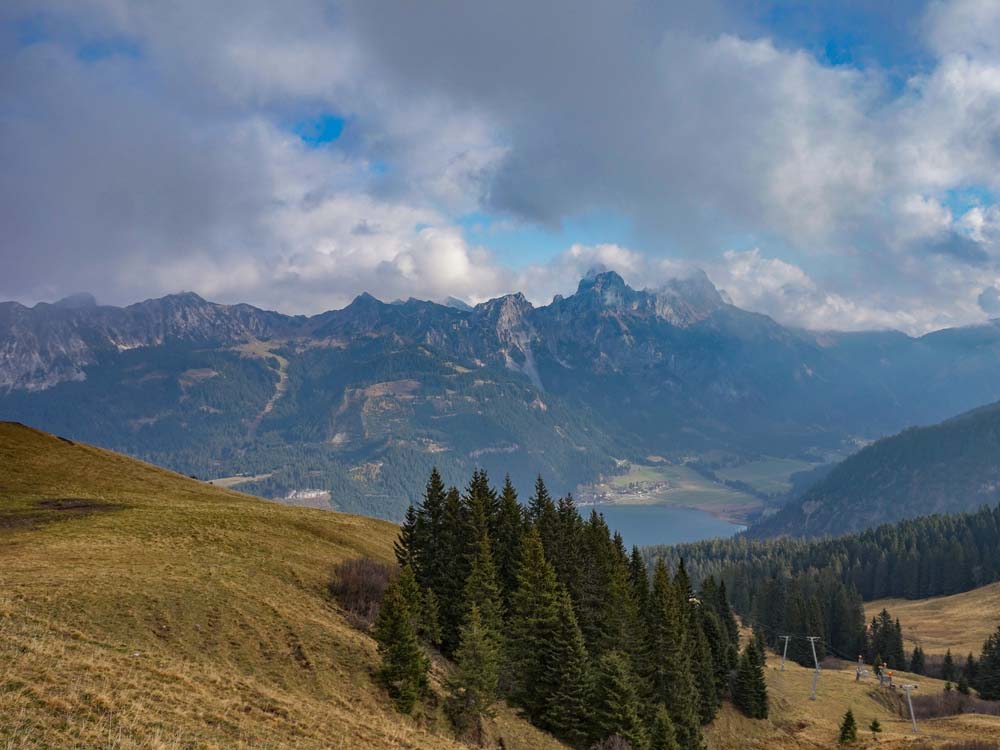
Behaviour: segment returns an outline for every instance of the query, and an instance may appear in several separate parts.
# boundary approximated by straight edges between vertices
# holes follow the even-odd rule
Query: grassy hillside
[[[457,748],[436,708],[417,721],[398,716],[373,680],[375,642],[349,625],[323,591],[332,563],[363,555],[389,560],[396,527],[378,520],[274,504],[201,483],[106,451],[66,441],[14,424],[0,423],[0,745],[5,750],[36,748],[102,748],[174,750],[181,748]],[[511,748],[553,748],[559,745],[504,710],[490,730]]]
[[[777,513],[751,527],[748,534],[760,538],[783,535],[814,536],[843,534],[922,515],[971,511],[985,504],[994,506],[1000,496],[1000,464],[996,459],[1000,446],[1000,402],[965,413],[935,426],[908,429],[896,435],[876,442],[843,461],[816,485]]]
[[[908,719],[891,710],[883,692],[871,675],[856,683],[854,666],[844,661],[839,669],[825,668],[821,673],[815,703],[809,699],[814,671],[788,661],[784,672],[780,671],[780,656],[770,652],[765,670],[770,696],[770,718],[763,721],[749,720],[727,706],[706,733],[711,750],[800,750],[836,747],[839,725],[848,707],[852,710],[859,727],[859,743],[852,747],[869,748],[924,750],[963,747],[958,743],[1000,737],[1000,718],[971,714],[919,721],[920,734],[915,737]],[[897,683],[907,682],[917,684],[920,694],[941,692],[944,682],[923,677],[896,672]],[[876,717],[884,730],[875,742],[867,728]]]
[[[866,616],[869,620],[883,608],[887,608],[892,615],[899,617],[903,626],[903,635],[910,648],[918,643],[927,653],[942,654],[950,648],[957,659],[971,652],[978,656],[987,637],[995,631],[1000,621],[1000,581],[965,593],[919,600],[885,599],[870,602],[865,605]]]
[[[396,527],[371,519],[273,504],[201,483],[113,454],[8,423],[0,423],[0,749],[15,750],[46,748],[113,748],[117,750],[304,749],[457,748],[437,707],[428,707],[418,720],[398,716],[372,678],[376,650],[370,638],[349,625],[323,592],[329,567],[337,561],[361,555],[389,559]],[[790,663],[783,674],[773,654],[766,670],[772,697],[772,719],[761,722],[745,719],[727,704],[707,732],[710,750],[832,748],[838,720],[852,706],[862,727],[877,716],[886,729],[878,746],[889,748],[948,747],[948,743],[1000,734],[1000,719],[967,715],[922,724],[924,745],[912,745],[907,723],[873,698],[871,683],[855,684],[852,669],[823,671],[817,703],[807,700],[811,671]],[[507,750],[555,750],[559,745],[503,709],[489,728],[494,740],[502,737]],[[943,684],[918,677],[922,691],[940,690]]]

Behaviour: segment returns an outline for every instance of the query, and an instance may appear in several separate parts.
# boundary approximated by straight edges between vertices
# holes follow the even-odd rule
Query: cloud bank
[[[855,329],[890,326],[916,333],[1000,315],[1000,8],[986,0],[954,0],[920,6],[908,46],[921,49],[921,62],[898,70],[875,60],[838,64],[728,3],[592,2],[583,13],[577,3],[344,2],[134,3],[123,0],[12,0],[0,12],[0,223],[4,227],[0,297],[33,302],[85,289],[112,303],[187,289],[224,301],[246,301],[291,312],[313,312],[343,305],[363,289],[384,298],[457,296],[473,302],[520,288],[538,303],[571,291],[589,266],[601,262],[641,287],[701,266],[735,303],[805,327]],[[614,244],[573,244],[515,263],[502,247],[471,241],[463,217],[483,213],[516,227],[554,228],[595,211],[622,217],[633,230]],[[301,138],[302,124],[334,117],[343,128],[330,143]]]

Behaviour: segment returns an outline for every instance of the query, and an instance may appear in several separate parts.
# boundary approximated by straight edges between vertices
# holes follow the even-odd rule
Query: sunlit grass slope
[[[124,457],[9,423],[0,423],[0,748],[302,748],[460,748],[450,737],[439,709],[429,708],[417,721],[397,715],[371,676],[376,662],[374,641],[349,625],[324,592],[329,569],[337,561],[362,555],[389,560],[396,527],[379,520],[274,504],[198,482]],[[510,748],[553,748],[559,746],[504,709],[489,730]]]
[[[866,615],[869,620],[883,608],[900,619],[903,629],[904,640],[910,648],[918,642],[927,653],[944,654],[949,648],[957,658],[972,652],[978,657],[984,642],[1000,623],[1000,581],[983,587],[955,595],[918,600],[887,599],[870,602],[865,605]]]
[[[710,750],[800,750],[836,747],[840,722],[848,708],[852,709],[859,728],[859,741],[855,748],[871,748],[925,750],[959,747],[963,741],[993,739],[1000,748],[1000,718],[973,714],[929,720],[919,722],[919,734],[914,735],[909,720],[893,710],[873,677],[869,675],[860,682],[855,682],[854,664],[843,662],[843,669],[824,669],[819,679],[816,702],[809,699],[814,671],[788,661],[784,672],[780,671],[780,656],[770,652],[765,670],[769,688],[770,718],[763,721],[749,720],[727,705],[707,732]],[[917,684],[919,693],[936,693],[944,689],[943,681],[897,672],[894,677],[898,684],[904,682]],[[867,726],[877,717],[883,730],[875,741]]]

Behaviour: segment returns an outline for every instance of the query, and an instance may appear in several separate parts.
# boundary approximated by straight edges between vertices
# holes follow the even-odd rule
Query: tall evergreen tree
[[[1000,700],[1000,625],[997,629],[985,642],[982,653],[976,668],[974,686],[983,700]]]
[[[644,615],[647,607],[649,596],[649,582],[647,568],[645,561],[640,551],[639,547],[634,545],[631,552],[629,564],[629,579],[635,594],[635,600],[640,613]]]
[[[767,643],[764,631],[759,625],[754,625],[752,632],[755,648],[755,653],[758,658],[760,667],[766,666],[766,651]]]
[[[417,509],[411,504],[407,509],[398,537],[394,542],[394,551],[397,562],[401,567],[409,566],[415,570],[418,564],[417,560],[419,543],[418,539],[419,533],[417,528],[418,522]]]
[[[597,663],[593,699],[591,703],[592,728],[591,741],[598,742],[612,736],[618,736],[629,742],[633,750],[646,750],[649,741],[640,714],[640,704],[636,689],[636,679],[631,669],[629,657],[618,651],[608,651],[599,658]]]
[[[472,603],[467,619],[461,630],[460,643],[455,655],[456,665],[455,673],[448,683],[447,711],[460,734],[470,734],[478,743],[482,736],[481,718],[490,715],[497,696],[500,665],[500,657],[495,635],[490,633],[483,623],[478,606]]]
[[[487,471],[480,469],[475,470],[462,498],[465,524],[466,528],[464,537],[467,541],[467,553],[470,557],[474,555],[480,539],[485,535],[495,535],[497,530],[499,507],[499,500],[496,493],[490,486]]]
[[[690,642],[692,646],[692,669],[699,696],[698,712],[700,720],[703,725],[711,722],[715,717],[721,701],[716,680],[716,675],[710,646],[707,638],[701,627],[701,620],[697,616],[691,619],[690,632]]]
[[[759,655],[755,652],[757,647],[755,641],[751,639],[741,656],[733,689],[733,702],[738,709],[750,718],[761,719],[767,718],[769,709],[766,683]]]
[[[541,716],[541,726],[571,744],[578,745],[586,738],[591,690],[591,676],[584,640],[576,619],[568,592],[560,587],[557,597],[555,626],[548,641],[548,647],[543,654],[543,684],[548,691]]]
[[[517,586],[517,570],[522,538],[525,532],[524,514],[519,502],[517,493],[507,474],[500,497],[494,539],[494,555],[498,581],[501,591],[501,598],[505,608],[509,611],[512,595]]]
[[[545,550],[546,556],[556,571],[557,579],[569,592],[574,604],[578,606],[581,598],[581,580],[584,576],[583,569],[586,562],[586,551],[582,549],[583,539],[583,523],[571,494],[559,499],[556,508],[552,538]]]
[[[613,544],[608,526],[601,515],[593,509],[588,519],[583,525],[580,538],[580,583],[575,602],[581,629],[590,652],[597,656],[609,647],[615,647],[620,644],[611,644],[610,624],[606,616],[610,595],[611,579],[615,555]]]
[[[479,542],[476,553],[472,560],[469,574],[464,587],[464,609],[463,618],[468,618],[470,610],[474,607],[479,611],[483,628],[487,634],[499,644],[503,633],[503,615],[500,595],[489,537],[484,533]]]
[[[970,686],[976,684],[977,672],[977,663],[972,653],[970,652],[967,657],[965,664],[963,668],[962,675]]]
[[[513,702],[525,709],[526,714],[535,722],[540,719],[547,704],[552,686],[546,673],[549,665],[546,660],[551,639],[556,629],[559,610],[559,592],[554,570],[546,561],[538,530],[532,527],[524,537],[518,572],[518,586],[513,595],[508,630],[507,666],[509,671],[510,697]]]
[[[438,597],[442,652],[450,656],[458,646],[460,628],[464,620],[464,589],[471,561],[469,553],[468,523],[461,497],[457,489],[453,487],[446,492],[444,504],[442,526],[436,546],[443,559],[436,569],[435,582],[432,588]]]
[[[921,647],[918,645],[914,647],[909,666],[909,671],[915,674],[921,675],[925,674],[925,660],[924,653]]]
[[[649,678],[654,706],[663,703],[669,709],[680,750],[700,750],[702,743],[699,715],[699,695],[691,669],[688,631],[683,611],[679,605],[676,592],[663,561],[659,560],[654,570],[648,617],[649,645]]]
[[[386,587],[375,624],[374,633],[381,659],[379,677],[401,712],[410,713],[426,686],[430,663],[421,648],[414,625],[414,618],[397,580]]]
[[[679,746],[677,740],[672,720],[668,711],[665,706],[661,704],[657,708],[653,719],[651,733],[650,750],[679,750]]]
[[[440,641],[440,634],[436,598],[431,590],[423,590],[418,583],[412,568],[407,565],[402,568],[396,580],[396,585],[407,606],[415,632],[428,643],[435,645]]]
[[[953,657],[950,649],[948,649],[944,658],[942,665],[942,679],[948,682],[953,682],[955,679],[955,666]]]
[[[528,521],[538,531],[547,559],[551,559],[556,553],[558,545],[558,520],[555,502],[549,493],[542,477],[538,476],[535,483],[534,493],[529,498],[526,513]]]

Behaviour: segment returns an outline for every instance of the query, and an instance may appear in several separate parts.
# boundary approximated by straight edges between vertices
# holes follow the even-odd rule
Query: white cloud
[[[458,11],[450,4],[324,2],[132,3],[121,0],[11,0],[0,12],[5,29],[26,16],[45,27],[35,44],[0,35],[0,85],[5,103],[0,125],[0,220],[6,228],[0,295],[31,300],[86,288],[113,303],[188,287],[214,297],[307,312],[337,306],[366,289],[384,298],[460,296],[473,301],[522,287],[537,302],[571,291],[589,266],[606,264],[640,287],[700,265],[740,304],[798,325],[826,327],[898,326],[915,332],[984,318],[980,295],[1000,281],[1000,150],[1000,7],[990,0],[934,2],[923,25],[932,63],[897,92],[879,69],[826,65],[815,57],[740,26],[721,3],[593,3],[585,15],[572,3],[505,2]],[[596,209],[624,215],[637,228],[632,247],[574,245],[548,263],[512,270],[500,249],[490,253],[464,239],[455,218],[474,210],[506,212],[520,221],[551,225]],[[343,137],[331,148],[308,149],[287,131],[289,123],[324,111],[348,118]],[[85,42],[120,38],[133,42],[139,53],[84,61],[76,52]],[[980,190],[981,206],[958,205],[954,192]]]

